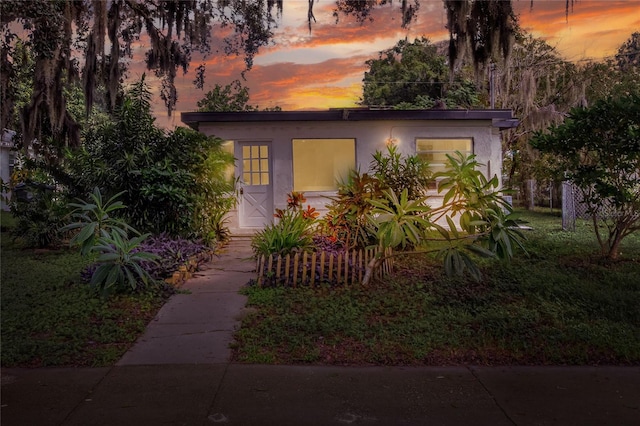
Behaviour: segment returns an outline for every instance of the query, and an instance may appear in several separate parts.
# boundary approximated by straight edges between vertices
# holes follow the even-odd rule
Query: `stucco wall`
[[[482,171],[485,175],[501,175],[501,147],[499,130],[491,126],[491,121],[473,121],[434,120],[430,121],[371,121],[289,122],[211,123],[200,123],[199,130],[207,135],[214,135],[226,140],[241,141],[271,141],[273,180],[274,208],[286,208],[287,193],[293,189],[292,166],[292,147],[291,140],[295,138],[352,138],[356,140],[356,163],[360,171],[367,172],[372,159],[372,154],[377,150],[386,151],[386,139],[392,138],[396,140],[399,151],[406,155],[414,154],[416,149],[416,138],[473,138],[473,151],[479,162],[484,164]],[[321,211],[325,210],[325,206],[328,202],[326,196],[332,194],[306,192],[307,203]],[[237,218],[231,216],[230,226],[233,232],[238,226]],[[433,203],[438,204],[437,196],[434,196]]]

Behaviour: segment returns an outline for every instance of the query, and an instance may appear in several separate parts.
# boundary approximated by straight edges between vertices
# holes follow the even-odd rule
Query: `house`
[[[272,222],[275,208],[285,209],[288,194],[292,191],[304,192],[308,204],[322,212],[328,202],[326,197],[335,194],[338,182],[346,177],[350,169],[368,170],[375,151],[386,151],[386,144],[393,143],[403,155],[418,154],[427,159],[435,170],[444,168],[445,154],[457,151],[475,154],[484,167],[483,172],[488,177],[501,175],[502,159],[500,131],[518,125],[510,110],[390,110],[356,108],[315,111],[204,112],[182,112],[181,120],[187,125],[205,134],[219,137],[225,140],[227,149],[233,152],[236,159],[236,174],[241,184],[239,205],[230,215],[229,227],[233,233],[250,233]],[[437,198],[435,187],[432,194]]]
[[[14,146],[13,139],[15,132],[4,128],[2,131],[0,142],[0,179],[4,184],[8,184],[10,181],[13,168],[14,158],[14,154],[12,150]],[[10,209],[7,202],[11,195],[10,191],[8,192],[2,192],[0,195],[0,209],[6,211]]]

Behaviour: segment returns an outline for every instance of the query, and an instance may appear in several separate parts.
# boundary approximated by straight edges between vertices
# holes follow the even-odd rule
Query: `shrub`
[[[68,232],[80,229],[70,240],[70,245],[79,245],[83,256],[87,255],[100,236],[108,236],[111,231],[117,232],[121,237],[127,237],[128,231],[138,232],[122,220],[111,216],[115,211],[126,208],[121,201],[115,200],[124,193],[120,192],[104,202],[100,189],[96,186],[89,196],[90,201],[85,201],[78,198],[77,203],[69,203],[68,208],[76,208],[72,212],[71,217],[76,220],[62,228],[63,232]]]
[[[412,155],[404,157],[398,152],[398,148],[393,145],[389,145],[385,154],[377,150],[373,155],[373,160],[370,165],[375,177],[379,180],[383,188],[393,190],[396,194],[400,194],[403,190],[407,190],[409,200],[415,200],[425,196],[428,183],[430,182],[432,173],[427,162],[416,155]]]
[[[27,247],[36,247],[43,248],[60,245],[64,234],[61,229],[67,219],[68,210],[59,193],[54,192],[53,188],[45,185],[37,184],[29,184],[28,188],[29,200],[15,200],[9,206],[16,221],[16,225],[12,232],[14,239],[22,241]]]
[[[129,207],[121,212],[129,224],[143,232],[158,234],[163,232],[183,236],[219,236],[224,228],[220,222],[235,203],[234,182],[224,175],[228,166],[233,164],[233,156],[222,149],[222,139],[209,137],[190,129],[180,128],[168,133],[155,126],[151,110],[151,94],[143,79],[134,85],[125,96],[122,104],[116,112],[114,119],[88,129],[84,134],[84,143],[81,149],[71,152],[68,159],[68,180],[73,194],[77,196],[100,186],[106,196],[124,192],[121,200]]]
[[[287,195],[289,196],[286,210],[276,209],[274,216],[278,219],[277,223],[269,225],[252,237],[252,248],[256,256],[263,255],[277,254],[284,255],[297,251],[310,250],[313,246],[313,238],[316,221],[318,214],[315,209],[309,206],[305,210],[303,205],[306,201],[303,192],[293,192]]]
[[[332,237],[348,249],[353,248],[363,248],[375,243],[375,232],[371,227],[367,217],[372,209],[371,200],[380,198],[382,194],[382,187],[379,179],[366,173],[363,174],[356,170],[351,170],[347,180],[339,183],[337,195],[330,198],[331,202],[327,205],[328,211],[324,218],[320,221],[320,228],[322,232]]]
[[[271,224],[266,227],[254,235],[251,244],[253,251],[256,256],[263,255],[276,254],[285,255],[293,252],[307,250],[311,249],[313,245],[313,233],[310,227],[310,221],[304,217],[300,212],[291,210],[285,210],[282,214],[277,223]]]
[[[120,291],[128,289],[134,291],[144,288],[153,280],[147,271],[141,266],[142,262],[155,261],[159,257],[154,254],[138,250],[140,243],[150,235],[146,234],[131,239],[122,236],[119,232],[112,230],[109,234],[100,236],[91,251],[99,254],[96,260],[97,266],[89,283],[100,290],[105,295],[113,290]]]

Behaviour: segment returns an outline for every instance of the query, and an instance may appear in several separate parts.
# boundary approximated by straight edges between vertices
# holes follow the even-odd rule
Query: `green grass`
[[[393,276],[367,287],[355,286],[344,288],[246,288],[250,303],[257,310],[245,319],[236,336],[234,359],[240,362],[285,364],[302,363],[377,365],[450,365],[469,364],[492,365],[551,365],[640,364],[640,235],[631,235],[622,246],[622,260],[608,264],[598,257],[598,246],[588,223],[579,223],[575,233],[561,231],[561,218],[552,214],[527,212],[522,214],[534,229],[526,232],[528,256],[521,252],[511,263],[482,261],[483,278],[479,283],[469,279],[444,277],[442,266],[430,257],[422,255],[398,258]]]
[[[117,295],[104,300],[80,280],[80,272],[87,262],[74,250],[40,250],[24,249],[14,243],[6,230],[12,226],[12,218],[4,211],[1,216],[3,231],[1,235],[1,332],[2,350],[1,359],[3,367],[80,366],[108,366],[116,362],[143,331],[167,297],[158,291],[129,295]]]

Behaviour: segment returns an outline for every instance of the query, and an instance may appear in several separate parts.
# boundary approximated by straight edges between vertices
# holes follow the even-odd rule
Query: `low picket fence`
[[[349,285],[361,283],[364,276],[367,264],[380,252],[378,248],[353,250],[338,254],[331,252],[301,252],[283,256],[275,254],[259,256],[257,260],[257,285],[262,286],[313,286],[322,284],[339,285]],[[390,273],[393,266],[391,257],[386,257],[374,273],[375,278],[382,278]],[[392,249],[387,249],[384,256],[389,256]]]

